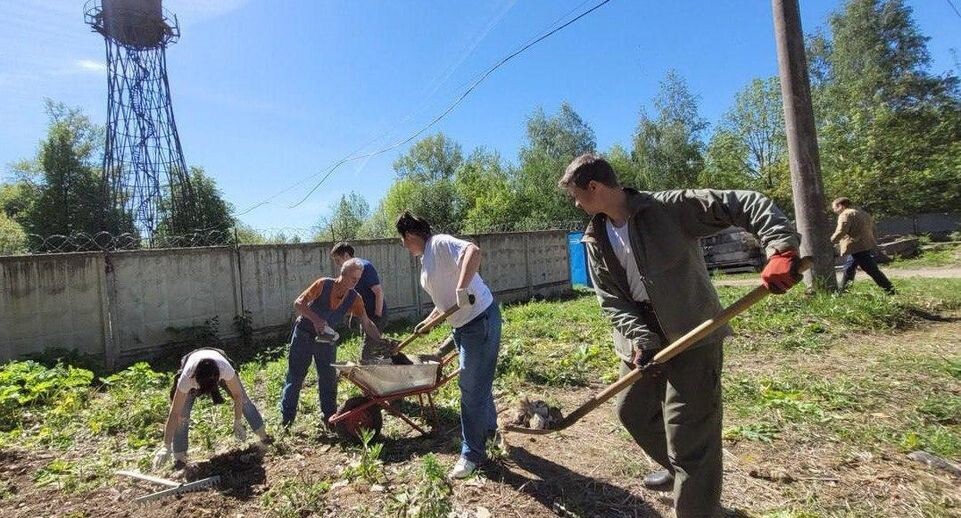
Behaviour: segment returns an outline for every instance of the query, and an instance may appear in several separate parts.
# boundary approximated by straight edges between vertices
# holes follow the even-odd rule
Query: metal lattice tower
[[[161,0],[89,0],[85,7],[85,22],[105,38],[108,73],[107,126],[103,165],[104,229],[117,228],[120,219],[132,220],[141,237],[150,240],[159,233],[169,233],[194,230],[190,222],[194,200],[187,169],[175,123],[166,69],[165,48],[179,39],[179,27],[176,17],[162,9]]]

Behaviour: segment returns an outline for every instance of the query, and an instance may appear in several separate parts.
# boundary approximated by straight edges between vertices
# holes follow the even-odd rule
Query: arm
[[[235,422],[243,417],[243,407],[247,399],[241,385],[238,373],[228,380],[224,381],[226,387],[232,400],[233,404]]]
[[[769,257],[779,252],[799,249],[799,237],[781,210],[768,198],[762,194],[754,191],[716,190],[703,190],[683,190],[666,192],[664,201],[678,214],[686,231],[694,237],[705,237],[731,226],[737,226],[757,236]]]
[[[623,292],[614,280],[609,270],[603,266],[600,251],[596,245],[588,245],[589,273],[602,311],[617,331],[627,339],[635,350],[651,350],[660,348],[664,345],[660,336],[648,327],[639,311],[638,307],[629,294]]]
[[[831,242],[836,244],[841,240],[844,235],[848,235],[850,230],[850,218],[847,213],[843,213],[838,216],[838,219],[836,229],[834,233],[831,237]]]
[[[178,389],[175,389],[173,398],[168,416],[164,428],[163,445],[169,449],[172,448],[173,437],[180,423],[184,406],[186,401],[186,394]]]
[[[375,296],[375,316],[380,317],[383,315],[384,307],[384,295],[383,290],[380,284],[375,284],[377,285],[372,286],[371,289]]]
[[[309,304],[315,300],[323,288],[324,279],[319,279],[298,296],[294,303],[294,308],[297,314],[307,319],[313,323],[315,331],[320,332],[324,329],[327,324],[325,320],[309,308]]]
[[[457,286],[457,289],[466,289],[469,285],[474,276],[478,273],[481,260],[481,251],[475,244],[469,243],[465,248],[461,255],[460,264],[460,273]]]
[[[365,333],[369,336],[378,341],[382,338],[380,333],[376,326],[364,312],[361,317],[361,324],[363,328]]]

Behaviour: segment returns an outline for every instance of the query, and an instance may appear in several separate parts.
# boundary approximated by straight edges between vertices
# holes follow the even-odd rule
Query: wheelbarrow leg
[[[386,411],[390,414],[401,419],[417,431],[423,435],[428,435],[430,434],[403,413],[396,410],[388,403],[385,402],[380,404],[384,409]]]

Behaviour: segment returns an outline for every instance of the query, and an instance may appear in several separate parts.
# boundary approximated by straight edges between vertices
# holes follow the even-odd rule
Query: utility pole
[[[827,217],[810,86],[798,0],[772,0],[773,15],[784,113],[797,229],[802,236],[801,249],[802,256],[813,256],[814,267],[805,274],[805,282],[818,291],[834,291],[837,287],[834,266],[834,251],[831,243],[829,222]]]

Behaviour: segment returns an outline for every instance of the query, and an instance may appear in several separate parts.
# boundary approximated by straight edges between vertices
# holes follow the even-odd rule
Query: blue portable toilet
[[[574,285],[580,285],[592,287],[587,268],[587,260],[586,249],[581,240],[584,234],[581,230],[577,232],[572,232],[568,233],[569,264],[571,283]]]

